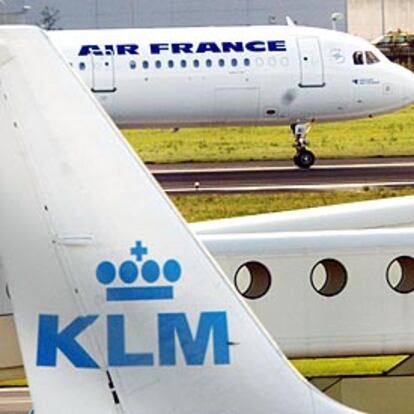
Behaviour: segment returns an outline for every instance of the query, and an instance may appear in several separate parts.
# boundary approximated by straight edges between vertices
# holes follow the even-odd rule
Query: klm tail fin
[[[77,413],[178,413],[296,413],[334,414],[354,412],[333,402],[317,391],[297,374],[257,321],[242,303],[208,254],[196,240],[178,213],[105,113],[40,30],[21,27],[1,27],[0,32],[0,251],[1,268],[6,277],[15,314],[18,333],[36,414]]]

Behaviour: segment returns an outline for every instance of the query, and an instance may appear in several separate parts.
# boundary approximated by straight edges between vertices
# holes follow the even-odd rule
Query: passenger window
[[[212,60],[211,59],[207,59],[206,62],[206,66],[210,68],[211,66],[212,68]]]
[[[79,69],[82,71],[86,69],[86,64],[84,62],[80,62],[79,65]]]
[[[149,62],[145,60],[145,61],[142,62],[142,65],[143,69],[149,69]]]
[[[283,57],[281,60],[281,65],[285,67],[288,67],[290,63],[288,57]]]
[[[244,61],[244,65],[247,67],[249,67],[251,63],[249,58],[245,58]]]
[[[361,52],[357,51],[359,52],[355,52],[353,56],[354,64],[357,65],[363,65],[364,63],[364,56],[363,52]]]
[[[264,62],[263,58],[259,58],[261,57],[257,58],[256,59],[256,64],[258,67],[262,67],[264,66]]]
[[[275,57],[271,57],[268,59],[268,63],[270,67],[275,67],[277,63],[276,59]]]
[[[186,68],[187,66],[187,61],[185,60],[181,60],[181,66],[182,68]]]
[[[237,67],[238,66],[238,62],[236,58],[234,58],[231,60],[231,64],[233,67]]]
[[[219,59],[218,63],[220,67],[224,67],[225,65],[225,60],[223,59]]]
[[[137,65],[135,61],[133,60],[131,60],[129,66],[130,64],[130,68],[131,70],[135,70],[137,67]]]
[[[369,51],[365,53],[366,59],[367,64],[374,64],[380,62],[379,58],[378,58],[373,52]]]
[[[155,62],[155,65],[158,70],[159,69],[162,67],[162,62],[158,60]]]
[[[193,61],[193,64],[194,68],[199,68],[200,64],[199,60],[197,59]]]
[[[174,68],[174,61],[173,60],[169,60],[168,63],[168,67],[170,68]]]

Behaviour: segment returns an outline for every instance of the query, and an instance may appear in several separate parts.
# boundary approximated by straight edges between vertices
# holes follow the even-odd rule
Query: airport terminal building
[[[273,0],[211,0],[207,2],[199,0],[118,0],[93,0],[68,2],[63,0],[5,0],[4,5],[0,3],[0,9],[5,23],[14,21],[40,24],[43,18],[41,13],[47,7],[53,11],[59,11],[54,27],[65,29],[77,28],[152,27],[201,26],[219,25],[272,24],[284,24],[287,15],[300,24],[330,28],[335,25],[337,29],[350,32],[372,40],[389,30],[403,29],[414,32],[414,0],[297,0],[293,1]],[[333,16],[341,16],[337,22],[332,21]]]
[[[166,27],[261,24],[285,24],[285,17],[289,16],[299,24],[329,28],[334,27],[372,40],[389,30],[400,30],[414,31],[414,0],[297,0],[293,1],[271,0],[213,0],[206,2],[199,0],[119,0],[114,7],[114,0],[94,0],[69,2],[62,0],[4,0],[4,4],[0,4],[0,10],[3,23],[14,22],[25,22],[39,25],[45,17],[41,15],[47,6],[52,12],[58,11],[57,20],[53,27],[64,29],[110,28],[129,27]]]
[[[56,26],[63,28],[89,28],[134,27],[193,26],[257,24],[261,25],[270,24],[284,24],[287,15],[302,24],[326,27],[331,27],[331,14],[335,12],[345,13],[346,0],[291,1],[273,0],[212,0],[208,2],[197,0],[116,0],[93,0],[68,2],[63,0],[6,0],[6,11],[10,14],[22,11],[25,4],[32,8],[26,13],[27,22],[36,23],[41,20],[41,12],[46,6],[60,10],[60,18]],[[341,22],[340,28],[345,30],[345,23]]]

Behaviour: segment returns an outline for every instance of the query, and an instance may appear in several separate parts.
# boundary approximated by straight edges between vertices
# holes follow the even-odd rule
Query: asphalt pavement
[[[414,187],[414,156],[405,158],[346,159],[342,160],[319,160],[315,166],[308,170],[302,170],[292,165],[291,161],[275,161],[253,162],[175,164],[147,165],[155,177],[167,192],[184,194],[201,193],[263,192],[292,191],[322,191],[359,189],[369,187]]]

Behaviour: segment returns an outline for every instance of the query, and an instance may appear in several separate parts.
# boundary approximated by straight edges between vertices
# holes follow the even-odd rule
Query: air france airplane
[[[49,33],[50,38],[98,98],[119,127],[153,128],[164,127],[172,128],[227,125],[291,125],[296,151],[294,163],[302,168],[309,168],[315,161],[315,155],[307,149],[307,135],[312,123],[368,117],[396,110],[414,102],[414,74],[391,62],[379,51],[365,40],[340,32],[288,25],[284,26],[102,30],[80,31],[55,31]]]
[[[243,303],[216,264],[199,243],[149,172],[84,85],[80,81],[40,29],[27,27],[1,27],[0,32],[0,122],[1,135],[0,146],[0,232],[1,272],[7,281],[25,366],[36,414],[118,414],[205,414],[218,413],[349,414],[357,412],[329,399],[301,378],[292,367],[258,321]]]

